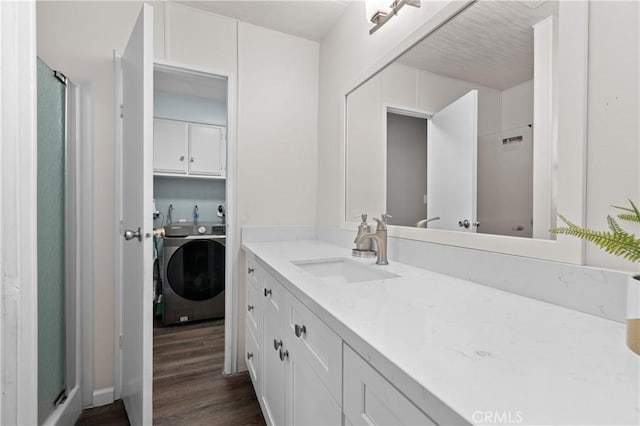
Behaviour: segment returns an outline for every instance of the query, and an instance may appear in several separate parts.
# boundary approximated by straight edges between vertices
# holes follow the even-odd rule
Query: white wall
[[[640,201],[640,172],[638,166],[640,155],[640,134],[638,120],[640,109],[638,98],[639,53],[638,2],[591,2],[589,37],[589,101],[588,106],[589,124],[587,182],[587,225],[604,228],[606,215],[611,210],[609,205],[623,203],[628,197]],[[343,215],[340,199],[343,169],[340,151],[343,127],[343,95],[367,70],[383,58],[388,51],[416,29],[444,5],[439,2],[423,2],[421,10],[405,10],[372,36],[368,34],[368,25],[364,19],[363,2],[354,2],[322,42],[320,48],[320,94],[318,160],[318,222],[320,226],[339,226]],[[587,265],[637,270],[636,266],[612,257],[595,248],[587,247]]]
[[[312,225],[316,223],[317,150],[318,43],[308,41],[252,26],[177,4],[153,2],[155,22],[155,57],[221,72],[238,73],[238,225]],[[114,114],[113,49],[123,50],[140,8],[141,2],[38,2],[38,55],[53,68],[62,71],[72,79],[92,82],[94,90],[94,164],[95,236],[94,305],[90,310],[94,315],[94,385],[96,389],[107,389],[114,384],[114,220]],[[239,262],[239,302],[242,306],[244,295],[243,262]],[[238,343],[244,341],[242,324]]]

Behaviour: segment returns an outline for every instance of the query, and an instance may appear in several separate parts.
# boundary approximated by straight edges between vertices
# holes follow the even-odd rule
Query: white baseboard
[[[114,387],[107,387],[109,388],[96,389],[93,393],[93,407],[96,407],[105,405],[110,404],[114,402]]]

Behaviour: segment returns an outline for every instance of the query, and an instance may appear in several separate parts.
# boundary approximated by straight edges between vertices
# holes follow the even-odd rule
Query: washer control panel
[[[222,236],[226,234],[226,226],[217,224],[215,225],[210,224],[178,223],[174,223],[164,227],[165,229],[165,237],[172,238],[202,235]]]

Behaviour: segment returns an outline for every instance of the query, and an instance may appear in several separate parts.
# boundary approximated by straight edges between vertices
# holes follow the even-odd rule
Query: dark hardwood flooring
[[[158,327],[154,323],[154,345],[153,424],[160,425],[266,425],[247,372],[227,377],[222,374],[224,359],[224,320],[215,320],[168,327]],[[118,401],[108,406],[85,410],[76,424],[84,426],[103,425],[129,425],[122,403]]]

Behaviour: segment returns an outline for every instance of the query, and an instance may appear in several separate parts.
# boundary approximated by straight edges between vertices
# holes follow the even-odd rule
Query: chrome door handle
[[[274,339],[273,343],[274,347],[274,351],[275,349],[276,351],[282,347],[283,345],[283,341],[281,340]]]
[[[284,350],[280,349],[279,354],[280,360],[284,362],[286,358],[287,360],[289,356],[289,354],[288,350]]]
[[[303,334],[306,334],[306,326],[302,325],[295,324],[294,327],[295,335],[298,337],[302,337]]]
[[[134,238],[139,240],[137,241],[142,241],[141,227],[138,227],[137,231],[133,231],[128,229],[124,231],[123,237],[128,241],[134,239]]]

